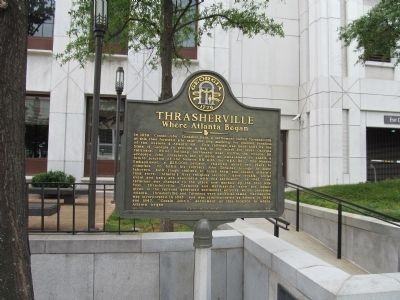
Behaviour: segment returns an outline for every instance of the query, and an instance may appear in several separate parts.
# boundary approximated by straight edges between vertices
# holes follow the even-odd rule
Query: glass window
[[[370,51],[366,51],[369,49],[365,49],[366,53],[365,55],[367,61],[382,62],[390,63],[391,61],[391,52],[390,50],[386,51],[385,50],[372,52]]]
[[[31,21],[29,26],[28,35],[36,37],[53,37],[54,21],[54,13],[55,5],[54,0],[38,0],[36,1],[30,1],[29,12],[29,17]]]
[[[182,47],[187,48],[192,48],[197,46],[196,43],[196,41],[195,34],[192,34],[186,38],[182,43]],[[193,33],[196,29],[196,25],[194,23],[190,25],[189,26],[193,28]]]
[[[28,158],[47,158],[48,142],[49,113],[49,104],[50,104],[48,96],[31,96],[27,95],[25,102],[25,156]]]
[[[383,55],[385,54],[376,54],[368,56],[367,60],[369,61],[380,62],[385,62],[390,63],[391,61],[390,55],[389,54]]]
[[[192,23],[179,31],[175,37],[175,41],[177,44],[178,51],[178,55],[183,58],[192,59],[197,59],[197,50],[196,37],[197,23]],[[181,20],[181,25],[196,17],[198,10],[198,1],[193,1],[189,4],[189,0],[177,0],[174,5],[177,6],[177,9],[184,9],[188,4],[190,5],[189,9]]]

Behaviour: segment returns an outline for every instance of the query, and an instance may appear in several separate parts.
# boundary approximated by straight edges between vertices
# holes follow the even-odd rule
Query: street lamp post
[[[95,53],[94,79],[93,102],[91,140],[90,182],[89,193],[88,226],[89,230],[95,230],[96,194],[97,168],[97,157],[98,137],[99,115],[99,100],[100,92],[101,70],[102,42],[107,26],[107,0],[93,0],[93,8],[94,12],[93,15],[94,25],[93,29],[95,37],[95,46],[96,44]]]
[[[115,150],[115,156],[114,161],[115,159],[114,170],[114,181],[115,185],[114,190],[114,201],[116,201],[116,187],[117,177],[119,162],[119,155],[120,133],[120,109],[121,95],[123,91],[124,87],[124,71],[122,67],[118,67],[116,71],[115,89],[117,94],[116,118],[116,129]]]

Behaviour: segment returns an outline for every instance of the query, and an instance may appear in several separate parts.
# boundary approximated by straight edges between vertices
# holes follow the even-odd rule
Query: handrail
[[[400,220],[394,217],[384,214],[363,206],[349,202],[349,201],[314,190],[291,182],[286,182],[286,186],[288,186],[296,189],[296,231],[299,231],[299,214],[300,192],[301,191],[305,192],[323,199],[334,203],[338,205],[338,237],[337,254],[337,258],[340,259],[341,257],[342,235],[342,214],[343,206],[346,207],[363,215],[371,217],[387,223],[400,228]]]
[[[287,185],[292,187],[297,188],[324,199],[325,200],[336,203],[337,204],[341,203],[342,205],[360,213],[367,216],[375,218],[388,223],[395,226],[400,227],[400,219],[393,217],[371,209],[348,201],[337,197],[333,196],[317,191],[311,189],[291,182],[286,182]]]
[[[288,227],[290,224],[291,223],[283,219],[278,217],[279,218],[267,218],[265,219],[274,225],[274,235],[275,237],[279,237],[279,228],[281,228],[288,231],[289,229]],[[283,225],[279,224],[281,223],[285,224]]]

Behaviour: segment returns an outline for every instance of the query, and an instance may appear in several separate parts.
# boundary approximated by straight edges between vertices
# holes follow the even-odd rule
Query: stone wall
[[[371,273],[400,272],[400,228],[391,225],[372,218],[349,213],[343,213],[342,244],[342,256],[360,266]],[[306,232],[322,242],[326,246],[336,252],[337,246],[337,211],[305,204],[301,204],[300,209],[300,230]],[[294,225],[296,224],[296,203],[292,201],[286,200],[284,217]]]
[[[280,286],[298,300],[310,299],[321,300],[339,299],[344,300],[370,300],[374,299],[387,300],[400,299],[400,273],[357,275],[351,275],[295,247],[284,241],[253,227],[243,228],[243,224],[231,223],[230,226],[243,234],[244,238],[244,274],[243,299],[249,300],[268,299],[273,300],[278,299],[278,286]]]
[[[163,233],[128,235],[30,235],[30,241],[32,256],[32,268],[35,299],[64,299],[68,300],[101,299],[115,299],[162,300],[193,299],[194,250],[193,245],[193,233]],[[242,299],[243,249],[243,236],[235,231],[214,231],[212,258],[212,299]]]
[[[122,235],[31,235],[32,267],[35,300],[47,299],[105,299],[176,300],[193,299],[194,250],[192,244],[192,233],[156,233],[152,234]],[[214,231],[214,244],[212,250],[212,299],[227,300],[243,299],[247,300],[278,299],[279,286],[299,300],[310,299],[324,300],[337,299],[345,300],[368,299],[392,300],[400,298],[400,273],[359,275],[350,275],[266,232],[252,227],[243,228],[235,223],[228,225],[237,230],[228,230]]]

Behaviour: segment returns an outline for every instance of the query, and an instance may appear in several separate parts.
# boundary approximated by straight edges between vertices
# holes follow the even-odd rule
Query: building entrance
[[[367,180],[369,181],[382,180],[392,178],[400,178],[400,129],[394,128],[367,128]]]

